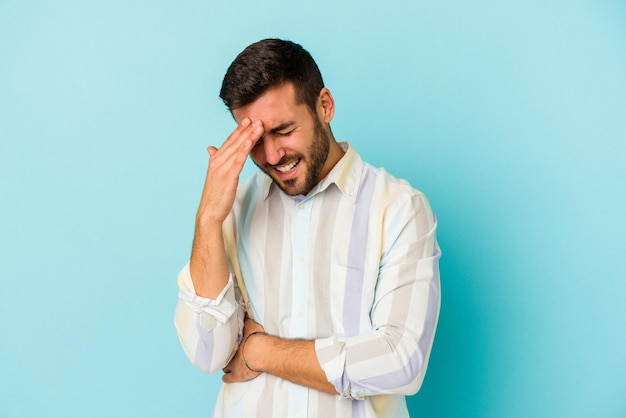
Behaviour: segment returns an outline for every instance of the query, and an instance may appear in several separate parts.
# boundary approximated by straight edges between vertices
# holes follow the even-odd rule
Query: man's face
[[[264,132],[250,153],[253,162],[273,179],[276,184],[288,195],[307,194],[330,170],[335,162],[330,162],[328,156],[332,137],[324,120],[324,114],[321,106],[314,116],[306,104],[296,104],[295,90],[291,82],[269,90],[249,105],[233,110],[233,114],[238,124],[246,117],[254,121],[259,120],[263,123]]]

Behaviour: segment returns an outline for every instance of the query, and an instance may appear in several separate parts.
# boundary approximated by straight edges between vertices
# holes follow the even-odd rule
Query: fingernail
[[[250,119],[246,117],[242,120],[241,124],[242,128],[243,126],[247,126],[250,122]]]

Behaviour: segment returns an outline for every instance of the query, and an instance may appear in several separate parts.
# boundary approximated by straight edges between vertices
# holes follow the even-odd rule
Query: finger
[[[230,134],[219,149],[221,152],[225,153],[235,145],[235,146],[243,140],[245,139],[245,133],[248,132],[248,133],[252,131],[252,122],[249,118],[245,118]]]
[[[249,127],[251,123],[250,119],[246,118],[237,127],[229,136],[224,142],[220,148],[214,146],[210,146],[206,149],[212,158],[217,152],[221,150],[222,154],[226,152],[231,144],[236,141],[236,140],[241,134],[245,128]]]
[[[249,123],[242,123],[227,139],[219,150],[220,154],[225,158],[232,158],[236,155],[242,154],[246,156],[250,151],[263,132],[263,124],[259,121],[252,122],[246,118]]]
[[[225,383],[229,383],[240,382],[245,381],[240,379],[235,378],[233,374],[232,373],[230,374],[224,374],[222,377],[222,381]]]
[[[239,133],[231,138],[218,150],[212,153],[212,149],[209,151],[212,164],[214,169],[221,167],[232,175],[239,175],[244,166],[248,155],[263,132],[263,127],[261,122],[257,121],[247,127],[245,131]]]
[[[230,373],[224,374],[222,377],[222,381],[227,383],[240,382],[247,380],[248,379],[243,378],[243,376],[237,374],[237,373],[232,372]]]

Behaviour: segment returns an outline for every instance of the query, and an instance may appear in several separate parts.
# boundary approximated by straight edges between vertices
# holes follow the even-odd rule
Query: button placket
[[[307,314],[308,286],[309,282],[308,259],[308,231],[310,222],[311,210],[312,205],[311,200],[307,200],[298,203],[292,219],[292,233],[291,237],[292,253],[294,257],[292,265],[292,302],[290,332],[290,338],[307,338],[307,328],[308,322]]]
[[[297,203],[293,214],[291,235],[292,253],[292,301],[290,321],[289,337],[293,339],[307,339],[308,321],[308,290],[309,286],[308,253],[309,227],[311,214],[312,202],[310,199]],[[290,384],[289,416],[303,418],[307,417],[308,389],[302,386]]]

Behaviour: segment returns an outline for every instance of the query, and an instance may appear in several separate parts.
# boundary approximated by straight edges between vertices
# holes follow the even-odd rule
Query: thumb
[[[207,149],[208,152],[211,157],[217,152],[217,148],[213,146],[209,146]]]

